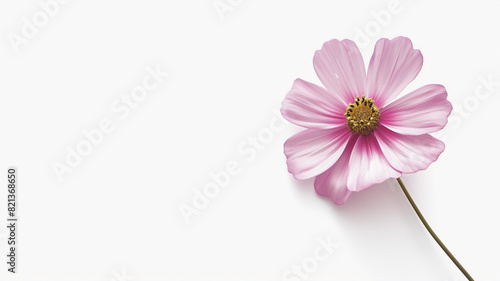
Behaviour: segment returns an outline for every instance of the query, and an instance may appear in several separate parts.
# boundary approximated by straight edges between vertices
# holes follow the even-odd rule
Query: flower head
[[[289,172],[297,179],[301,180],[316,177],[314,185],[318,194],[329,197],[337,204],[343,204],[352,192],[361,191],[390,178],[400,177],[404,173],[414,173],[427,168],[444,151],[444,143],[428,134],[443,128],[452,109],[451,103],[447,99],[447,92],[443,86],[435,84],[427,85],[396,99],[402,91],[418,74],[422,66],[423,58],[419,50],[414,50],[410,38],[398,37],[390,40],[384,38],[377,41],[366,73],[363,59],[355,43],[349,40],[333,40],[326,42],[320,50],[316,51],[313,61],[315,70],[324,88],[300,79],[296,80],[282,103],[281,113],[289,121],[306,129],[291,137],[285,143],[284,148]]]

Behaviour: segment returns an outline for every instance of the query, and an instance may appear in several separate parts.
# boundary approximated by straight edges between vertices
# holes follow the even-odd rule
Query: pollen
[[[360,134],[367,135],[371,132],[377,127],[379,120],[380,115],[379,110],[374,104],[374,102],[371,98],[367,98],[363,94],[362,98],[356,97],[354,103],[350,103],[346,110],[344,114],[347,120],[347,125],[350,130],[355,134]]]

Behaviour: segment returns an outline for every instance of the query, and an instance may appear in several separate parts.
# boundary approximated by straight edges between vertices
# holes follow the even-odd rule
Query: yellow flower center
[[[374,130],[377,126],[380,116],[379,109],[374,105],[374,101],[370,98],[366,99],[364,94],[362,98],[356,97],[355,103],[350,103],[344,114],[347,120],[347,126],[353,133],[367,135]]]

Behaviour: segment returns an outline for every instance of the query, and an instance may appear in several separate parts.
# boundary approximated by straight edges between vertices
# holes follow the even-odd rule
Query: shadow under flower
[[[350,197],[344,205],[336,205],[328,198],[317,195],[314,190],[314,179],[302,181],[293,180],[293,184],[301,195],[311,199],[313,192],[317,200],[324,200],[329,203],[327,208],[331,211],[332,220],[330,224],[346,237],[344,241],[352,251],[358,253],[355,262],[361,264],[366,268],[374,268],[367,272],[373,272],[381,268],[386,268],[388,273],[396,267],[408,270],[414,266],[413,270],[426,271],[433,271],[436,264],[447,264],[444,257],[415,214],[395,179],[390,179],[361,192],[353,192]],[[419,259],[419,263],[412,265],[405,264],[407,260],[411,260],[416,257],[428,256],[424,259]],[[426,192],[422,189],[414,187],[419,185],[409,178],[415,194]],[[391,252],[392,259],[380,259],[381,255],[385,257],[387,252]]]

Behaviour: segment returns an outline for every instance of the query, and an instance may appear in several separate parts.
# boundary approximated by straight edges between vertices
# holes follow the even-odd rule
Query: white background
[[[354,195],[341,207],[314,193],[313,180],[298,182],[288,173],[282,149],[284,140],[300,129],[286,122],[286,129],[274,133],[252,159],[237,148],[249,148],[248,139],[267,132],[271,121],[282,128],[274,114],[296,77],[319,83],[312,66],[313,53],[326,41],[335,38],[356,40],[367,63],[377,38],[405,35],[423,52],[424,64],[419,76],[404,92],[432,83],[444,84],[455,109],[446,131],[439,135],[448,147],[428,170],[402,178],[435,231],[476,280],[500,280],[500,163],[499,132],[500,84],[500,1],[492,1],[342,1],[74,1],[58,5],[58,11],[18,46],[11,43],[12,33],[21,36],[25,23],[44,12],[38,1],[0,1],[0,177],[6,176],[7,167],[14,164],[19,170],[19,258],[17,275],[6,272],[6,188],[1,188],[0,279],[30,281],[125,280],[282,280],[287,271],[310,261],[321,239],[331,238],[338,245],[303,280],[464,280],[462,275],[427,233],[393,179]],[[85,140],[81,130],[94,130],[108,117],[115,128],[59,182],[53,169],[54,162],[65,164],[66,150]],[[230,178],[230,183],[187,223],[179,208],[191,204],[196,191],[213,181],[209,174],[223,170],[232,161],[239,163],[239,174]],[[142,82],[148,66],[170,73],[125,119],[110,107]],[[214,7],[214,3],[232,7],[221,14]],[[480,81],[495,80],[495,86],[488,90]]]

